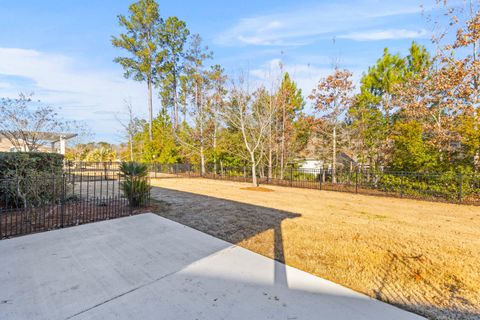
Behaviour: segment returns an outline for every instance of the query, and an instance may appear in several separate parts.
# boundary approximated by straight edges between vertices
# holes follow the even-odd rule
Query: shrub
[[[414,173],[401,175],[395,174],[384,174],[380,180],[380,189],[390,192],[397,192],[410,197],[427,198],[431,197],[438,198],[442,198],[451,201],[457,200],[459,196],[459,174],[454,172],[443,172],[445,173],[429,174]],[[463,178],[462,189],[463,195],[467,195],[473,192],[473,191],[468,182],[470,176],[465,174]]]
[[[121,184],[122,189],[129,202],[132,207],[138,207],[147,204],[149,197],[151,187],[148,182],[148,166],[147,164],[132,162],[122,162],[120,165],[120,170],[122,174],[125,179]]]
[[[46,173],[55,175],[62,174],[64,156],[59,154],[52,153],[32,152],[0,152],[0,178],[10,178],[14,176],[20,177],[24,177],[32,173]]]
[[[0,152],[0,193],[2,196],[0,200],[4,205],[17,207],[24,206],[32,206],[51,201],[55,201],[60,193],[63,182],[62,172],[63,166],[63,155],[49,153],[31,152],[18,152],[12,153]]]

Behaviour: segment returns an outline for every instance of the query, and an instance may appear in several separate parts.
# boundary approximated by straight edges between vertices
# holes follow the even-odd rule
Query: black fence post
[[[322,190],[323,170],[322,168],[319,175],[318,175],[320,190]]]
[[[459,186],[458,195],[458,201],[461,202],[462,202],[463,194],[462,196],[463,182],[463,174],[461,173],[459,173],[459,184],[458,188]]]
[[[61,215],[60,218],[60,227],[63,228],[64,226],[65,205],[65,200],[66,186],[65,188],[66,181],[66,177],[65,173],[62,173],[61,180],[61,185],[60,204]]]
[[[135,177],[136,176],[132,175],[129,177],[125,177],[125,180],[130,179],[130,188],[131,188],[129,196],[129,204],[128,202],[129,208],[129,215],[131,216],[133,213],[133,204],[135,192],[136,192],[135,187],[136,183],[135,182]]]
[[[293,185],[293,167],[290,167],[290,187],[294,186]]]
[[[403,183],[403,179],[404,179],[402,174],[400,174],[400,198],[403,198],[403,188],[404,190]]]

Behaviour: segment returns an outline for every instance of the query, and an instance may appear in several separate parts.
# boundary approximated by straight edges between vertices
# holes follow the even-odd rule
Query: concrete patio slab
[[[314,276],[153,214],[145,214],[0,241],[0,319],[228,319],[422,319],[421,317],[373,299],[323,279]]]

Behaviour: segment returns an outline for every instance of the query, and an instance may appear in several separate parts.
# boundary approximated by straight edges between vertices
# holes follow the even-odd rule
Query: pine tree
[[[283,179],[284,171],[287,160],[288,162],[289,146],[293,143],[292,139],[294,135],[294,123],[295,119],[303,109],[305,102],[302,96],[301,89],[298,88],[295,82],[291,80],[290,75],[286,72],[283,78],[276,96],[278,107],[279,128],[277,128],[279,132],[280,148],[279,163],[280,161],[280,179]]]
[[[403,81],[405,74],[405,60],[398,55],[393,55],[389,53],[388,48],[385,48],[383,55],[380,59],[378,59],[376,64],[368,69],[368,72],[361,78],[361,88],[368,91],[373,95],[379,97],[379,103],[384,114],[387,127],[390,127],[391,123],[391,116],[393,112],[393,108],[392,101],[395,90],[395,86]]]
[[[179,86],[181,87],[182,76],[185,69],[185,55],[186,57],[185,46],[190,32],[187,28],[186,23],[174,16],[166,19],[164,24],[160,33],[160,43],[165,53],[165,57],[161,66],[161,80],[160,84],[161,90],[161,95],[163,98],[163,108],[172,107],[172,113],[173,127],[176,131],[179,123],[179,113],[178,92]]]
[[[163,50],[158,45],[159,33],[162,23],[157,2],[154,0],[141,0],[129,6],[129,16],[119,15],[118,18],[120,26],[125,28],[126,32],[119,35],[119,37],[112,37],[112,42],[113,46],[127,50],[131,55],[128,57],[118,57],[113,60],[121,65],[125,71],[124,75],[127,79],[131,77],[137,81],[147,81],[148,95],[149,135],[149,139],[152,140],[153,103],[152,98],[152,87],[157,80],[158,72],[158,66],[164,58],[165,54]]]

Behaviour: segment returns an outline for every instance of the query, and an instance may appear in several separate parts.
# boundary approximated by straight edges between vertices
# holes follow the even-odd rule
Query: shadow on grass
[[[211,235],[231,243],[236,244],[267,231],[273,231],[273,246],[267,250],[272,251],[274,259],[285,264],[285,255],[283,245],[283,239],[281,227],[282,221],[302,216],[300,214],[232,201],[196,194],[154,187],[151,194],[153,200],[157,200],[160,208],[158,213],[165,217]],[[287,284],[284,265],[276,265],[275,272],[275,282]]]

